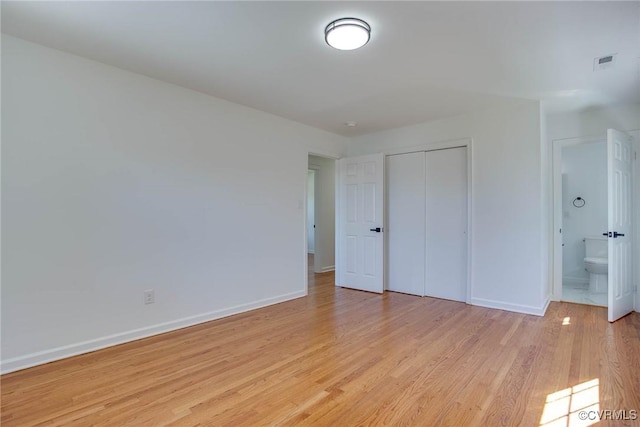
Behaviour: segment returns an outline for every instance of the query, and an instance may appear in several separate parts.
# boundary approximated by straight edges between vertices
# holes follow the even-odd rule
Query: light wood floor
[[[609,325],[604,308],[553,302],[544,318],[475,307],[447,301],[386,292],[384,296],[333,287],[333,273],[311,276],[309,297],[2,376],[2,426],[62,425],[139,426],[195,426],[322,425],[331,426],[381,425],[519,426],[583,425],[563,418],[596,401],[600,410],[640,410],[640,315],[635,313]],[[627,420],[598,425],[638,425],[640,421]]]

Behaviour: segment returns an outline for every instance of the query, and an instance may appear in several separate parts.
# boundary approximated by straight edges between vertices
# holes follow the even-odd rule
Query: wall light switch
[[[153,289],[149,289],[144,291],[144,304],[151,304],[155,302],[155,296],[154,291]]]

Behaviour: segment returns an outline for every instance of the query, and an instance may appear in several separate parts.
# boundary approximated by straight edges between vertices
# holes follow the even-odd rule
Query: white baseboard
[[[544,316],[551,300],[549,295],[544,303],[541,307],[508,303],[500,301],[491,300],[479,298],[471,298],[469,303],[473,305],[489,308],[498,309],[514,312],[539,316]]]
[[[332,271],[336,270],[335,269],[335,265],[330,265],[332,266],[327,266],[320,269],[319,273],[324,273]]]
[[[304,291],[295,292],[256,301],[210,312],[136,329],[98,338],[25,355],[1,361],[0,366],[0,373],[3,374],[39,365],[125,343],[191,326],[256,309],[306,296]]]

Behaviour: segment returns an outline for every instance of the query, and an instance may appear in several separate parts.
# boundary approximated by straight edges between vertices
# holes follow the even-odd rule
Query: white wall
[[[307,252],[313,254],[315,251],[315,233],[314,229],[315,217],[315,171],[311,170],[308,171],[307,188]]]
[[[358,155],[455,139],[472,138],[472,177],[471,224],[472,255],[471,270],[472,286],[470,303],[479,305],[535,314],[543,314],[550,297],[546,256],[548,225],[544,216],[543,196],[549,191],[542,185],[546,164],[543,158],[541,139],[541,112],[539,102],[529,102],[508,110],[495,110],[367,135],[352,139],[349,146],[349,155]]]
[[[630,131],[640,129],[640,104],[631,104],[633,105],[620,106],[612,108],[591,109],[583,112],[559,114],[551,114],[547,116],[547,138],[550,144],[554,140],[570,138],[576,138],[601,136],[606,138],[606,129],[611,128]]]
[[[309,151],[340,157],[346,147],[346,139],[261,112],[115,68],[3,35],[2,40],[2,302],[2,368],[4,372],[305,295],[305,230],[304,205]],[[143,289],[155,288],[155,304],[143,306]]]
[[[315,200],[316,248],[314,259],[315,267],[315,272],[327,272],[335,269],[335,160],[312,155],[308,159],[309,163],[309,167],[316,171],[315,179],[317,179]]]
[[[573,280],[584,283],[588,283],[588,274],[584,268],[585,246],[583,239],[588,236],[599,236],[607,230],[608,201],[607,182],[607,159],[606,142],[581,144],[563,148],[562,153],[563,196],[562,200],[563,218],[563,279]],[[576,197],[582,197],[586,203],[580,208],[574,206],[573,202]]]

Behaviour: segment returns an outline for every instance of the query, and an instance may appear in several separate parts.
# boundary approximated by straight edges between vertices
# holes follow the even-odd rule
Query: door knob
[[[369,230],[372,231],[374,231],[379,233],[380,232],[382,231],[382,228],[378,227],[377,228],[373,228]]]
[[[610,234],[606,232],[601,234],[604,236],[608,236]]]
[[[616,232],[615,230],[613,233],[613,237],[615,238],[620,237],[624,237],[625,235],[626,234]]]

